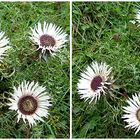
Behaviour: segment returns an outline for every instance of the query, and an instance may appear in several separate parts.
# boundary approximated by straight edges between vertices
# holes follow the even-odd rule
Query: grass
[[[140,27],[131,23],[129,21],[135,19],[135,15],[140,8],[140,3],[136,2],[73,2],[73,63],[73,138],[140,138],[140,132],[135,137],[133,129],[124,128],[126,124],[124,122],[121,118],[122,114],[123,116],[122,106],[126,105],[126,98],[127,96],[131,97],[134,93],[140,90],[140,71],[140,38],[139,40],[140,33]],[[83,100],[81,100],[77,92],[77,88],[76,88],[80,73],[90,64],[94,60],[99,62],[103,61],[110,65],[113,69],[113,74],[114,76],[116,89],[112,91],[114,98],[108,95],[103,97],[95,104],[93,103],[89,104]]]
[[[8,55],[0,66],[0,77],[1,75],[0,89],[0,138],[69,138],[69,42],[66,48],[63,48],[61,52],[55,57],[49,57],[47,64],[43,59],[39,59],[38,55],[35,50],[35,46],[31,42],[28,35],[31,26],[32,27],[39,22],[38,21],[42,22],[46,21],[48,22],[52,22],[60,26],[69,34],[69,2],[0,2],[0,29],[6,32],[6,34],[10,39],[11,44],[12,48],[8,51]],[[17,85],[25,79],[31,81],[38,81],[40,85],[45,86],[51,97],[53,106],[49,110],[50,115],[45,121],[44,123],[40,122],[35,126],[29,129],[27,124],[24,124],[22,120],[18,123],[16,123],[17,119],[15,112],[9,110],[7,105],[10,92],[13,92],[13,86],[19,86]]]

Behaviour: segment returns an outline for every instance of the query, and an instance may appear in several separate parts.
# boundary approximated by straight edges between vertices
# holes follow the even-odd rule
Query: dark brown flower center
[[[22,114],[23,113],[25,115],[29,115],[34,114],[38,106],[38,102],[37,101],[33,96],[27,95],[28,96],[23,96],[18,102],[18,107]]]
[[[140,120],[140,109],[138,109],[136,115],[139,122]]]
[[[96,78],[95,76],[91,83],[91,88],[94,92],[95,91],[101,86],[102,78],[100,76],[96,76]]]
[[[52,36],[45,34],[40,37],[40,42],[41,46],[54,46],[56,42],[55,41],[55,40]]]

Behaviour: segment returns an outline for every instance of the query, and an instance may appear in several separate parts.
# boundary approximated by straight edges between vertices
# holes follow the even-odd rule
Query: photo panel
[[[139,39],[140,31],[140,2],[72,2],[72,24],[73,22],[72,37],[73,54],[72,59],[72,84],[73,82],[72,104],[73,108],[72,113],[73,116],[72,121],[73,138],[139,138],[140,136],[139,129],[140,131],[140,92],[139,94],[140,86],[140,38]]]
[[[70,30],[70,6],[69,2],[0,2],[0,73],[0,138],[69,138],[70,113],[70,97],[69,88],[70,50],[69,36]]]

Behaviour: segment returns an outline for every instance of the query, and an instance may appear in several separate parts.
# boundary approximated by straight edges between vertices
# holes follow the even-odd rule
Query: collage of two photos
[[[70,2],[53,2],[34,2],[28,1],[26,2],[0,2],[0,74],[1,78],[0,87],[0,138],[59,138],[72,139],[80,138],[84,139],[89,138],[140,138],[140,58],[140,41],[139,37],[140,33],[140,2],[83,2],[85,1],[77,2],[76,1]]]

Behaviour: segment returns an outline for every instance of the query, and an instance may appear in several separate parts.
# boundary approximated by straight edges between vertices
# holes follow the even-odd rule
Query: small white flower
[[[136,131],[135,134],[137,134],[140,130],[140,93],[134,95],[132,95],[132,99],[130,98],[127,100],[128,106],[122,108],[125,110],[122,110],[126,113],[121,117],[123,118],[125,122],[127,122],[128,125],[124,126],[127,128],[128,127],[135,130]]]
[[[140,23],[140,12],[137,12],[136,16],[134,17],[137,19],[133,20],[131,20],[129,21],[133,24],[136,24],[136,22]],[[140,26],[139,24],[138,26]]]
[[[86,102],[89,98],[90,100],[89,104],[90,103],[94,100],[95,102],[100,99],[101,94],[102,95],[105,95],[107,90],[108,90],[113,82],[113,77],[111,75],[112,67],[110,67],[104,63],[98,63],[94,61],[91,65],[92,66],[88,66],[85,71],[81,73],[81,78],[79,79],[78,86],[78,92],[82,100],[84,97]]]
[[[44,22],[43,26],[39,21],[38,25],[35,25],[34,29],[31,28],[30,38],[34,44],[36,44],[38,46],[37,50],[43,55],[45,55],[49,53],[50,54],[55,55],[56,52],[59,51],[60,48],[64,47],[66,42],[68,41],[67,38],[67,34],[64,32],[63,31],[61,27],[59,27],[56,25],[52,23],[48,23]]]
[[[136,15],[136,20],[139,24],[140,22],[140,13],[139,11]]]
[[[9,39],[8,38],[4,36],[5,32],[0,32],[0,61],[2,61],[2,60],[6,54],[6,51],[10,48],[12,47],[8,46],[9,42]]]
[[[15,86],[14,89],[14,93],[10,95],[13,97],[8,99],[11,101],[7,104],[10,106],[9,109],[17,111],[18,116],[18,120],[17,121],[18,123],[21,117],[26,124],[26,120],[27,120],[30,126],[36,124],[36,121],[43,121],[42,117],[46,117],[47,119],[49,112],[48,114],[48,110],[51,105],[49,99],[50,101],[50,97],[47,94],[45,87],[41,86],[40,87],[38,83],[30,82],[32,83],[24,81],[16,88]]]

